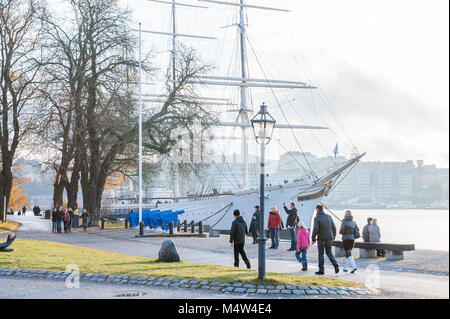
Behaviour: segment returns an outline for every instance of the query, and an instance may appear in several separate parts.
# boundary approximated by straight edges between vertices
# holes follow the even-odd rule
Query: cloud
[[[357,145],[370,153],[369,158],[383,160],[401,160],[416,159],[418,154],[423,154],[427,161],[443,166],[448,167],[449,154],[448,150],[449,112],[448,106],[443,100],[440,105],[434,101],[429,102],[423,101],[391,84],[389,80],[379,75],[355,68],[341,59],[328,55],[326,60],[332,68],[322,69],[320,82],[340,119],[351,137]]]

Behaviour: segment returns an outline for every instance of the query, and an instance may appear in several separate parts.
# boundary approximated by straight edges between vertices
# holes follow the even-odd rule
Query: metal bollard
[[[173,236],[174,232],[174,222],[172,221],[170,222],[169,223],[169,232],[170,236]]]
[[[143,236],[144,234],[144,224],[142,221],[139,225],[139,236]]]
[[[125,218],[125,229],[128,229],[128,220],[129,219]]]
[[[101,220],[101,228],[103,231],[105,224],[105,220],[103,217]]]
[[[195,233],[195,223],[193,220],[191,223],[191,233],[195,234],[193,233]]]
[[[181,225],[179,220],[177,223],[177,232],[180,232],[181,230]]]
[[[200,235],[203,234],[203,223],[201,220],[198,224],[199,229],[199,233]]]
[[[184,232],[187,233],[188,231],[188,224],[186,219],[183,223],[184,228]]]

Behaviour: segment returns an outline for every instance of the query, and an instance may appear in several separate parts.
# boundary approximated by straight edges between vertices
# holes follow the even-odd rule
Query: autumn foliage
[[[24,178],[18,178],[14,177],[13,180],[10,198],[9,203],[9,208],[11,208],[15,210],[20,209],[24,206],[29,206],[29,199],[27,194],[23,193],[23,191],[26,187],[25,182],[26,182],[30,179]]]

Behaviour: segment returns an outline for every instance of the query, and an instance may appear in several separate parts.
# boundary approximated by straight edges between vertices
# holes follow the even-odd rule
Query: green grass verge
[[[358,287],[362,284],[344,281],[333,278],[275,273],[268,273],[264,282],[257,280],[257,271],[197,263],[180,262],[176,263],[164,263],[152,258],[139,257],[58,243],[53,242],[22,239],[17,239],[13,245],[14,251],[10,253],[4,253],[0,255],[0,268],[30,269],[35,270],[64,271],[69,264],[77,264],[82,273],[96,273],[135,276],[150,276],[183,279],[191,279],[227,282],[237,282],[257,284],[277,284],[313,286],[331,286]]]
[[[20,226],[20,224],[19,223],[8,220],[7,219],[5,223],[0,222],[0,233],[5,232],[13,232],[17,230]]]

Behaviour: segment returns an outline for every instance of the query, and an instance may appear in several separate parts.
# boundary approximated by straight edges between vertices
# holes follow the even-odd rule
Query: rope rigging
[[[292,128],[290,128],[290,132],[291,131],[294,138],[304,157],[310,169],[309,173],[313,175],[317,180],[318,178],[313,169],[308,159],[307,158],[305,153],[299,142],[297,137]],[[259,59],[253,47],[253,46],[248,38],[248,36],[246,36],[247,40],[261,70],[266,81],[270,84],[265,72],[263,69]],[[272,87],[270,87],[272,94],[276,100],[277,104],[281,111],[288,125],[290,125],[289,121]]]

